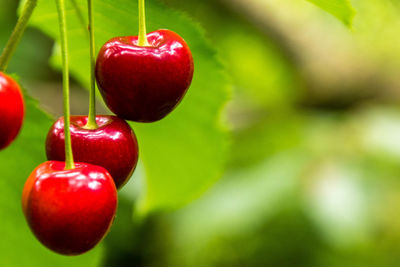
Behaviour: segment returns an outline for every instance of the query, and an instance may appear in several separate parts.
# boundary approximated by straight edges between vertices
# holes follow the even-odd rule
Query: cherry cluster
[[[40,165],[31,173],[24,186],[22,196],[22,204],[23,212],[32,231],[41,243],[55,252],[66,255],[79,255],[91,249],[101,241],[110,229],[117,210],[117,190],[123,187],[134,173],[138,160],[138,142],[134,132],[125,120],[140,122],[154,122],[162,119],[175,109],[186,93],[192,81],[194,69],[192,54],[186,42],[177,34],[169,30],[158,30],[145,35],[144,43],[136,36],[115,37],[104,44],[97,57],[92,74],[96,79],[99,90],[106,104],[115,115],[94,115],[91,122],[91,116],[70,116],[66,113],[53,124],[48,133],[45,146],[48,161]],[[7,147],[17,135],[23,122],[24,106],[21,91],[17,83],[10,77],[0,71],[0,125],[6,126],[0,129],[0,149]],[[70,142],[71,157],[68,158],[68,142]]]

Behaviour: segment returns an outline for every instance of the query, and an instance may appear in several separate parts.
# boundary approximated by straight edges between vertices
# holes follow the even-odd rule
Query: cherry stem
[[[37,4],[37,0],[28,0],[25,5],[11,36],[6,45],[0,57],[0,71],[4,71],[6,70],[11,59],[24,33],[30,18]]]
[[[141,46],[150,46],[147,39],[146,28],[145,8],[145,0],[139,0],[139,28],[138,45]]]
[[[96,120],[96,92],[95,69],[96,64],[95,51],[95,40],[94,29],[93,6],[93,0],[88,0],[88,11],[89,25],[88,29],[89,29],[90,56],[91,72],[91,80],[89,108],[88,121],[85,127],[87,129],[97,129],[98,127]]]
[[[62,66],[63,74],[63,88],[64,110],[64,124],[65,146],[65,169],[71,169],[75,168],[73,156],[71,143],[70,122],[70,110],[69,87],[69,66],[68,49],[67,32],[66,19],[65,8],[65,4],[64,0],[56,0],[58,14],[59,20],[60,36],[61,44]]]

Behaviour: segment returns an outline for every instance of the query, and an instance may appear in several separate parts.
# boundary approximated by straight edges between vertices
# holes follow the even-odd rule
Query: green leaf
[[[351,5],[350,1],[348,0],[306,0],[316,5],[331,14],[336,17],[349,27],[351,27],[353,19],[355,15],[355,12]]]
[[[227,100],[229,87],[221,65],[216,58],[215,52],[205,40],[202,31],[191,20],[179,13],[170,10],[164,6],[154,1],[148,1],[147,6],[148,30],[153,31],[162,28],[167,28],[178,33],[186,40],[192,51],[195,63],[195,73],[192,85],[183,101],[175,111],[162,121],[150,124],[142,124],[132,123],[139,141],[141,159],[145,168],[146,183],[138,202],[141,212],[146,212],[157,209],[168,209],[180,207],[199,196],[221,176],[228,146],[226,130],[221,126],[220,115],[223,107]],[[97,43],[96,48],[100,49],[101,45],[114,36],[137,35],[137,1],[115,0],[96,0],[94,10],[96,39]],[[68,4],[67,13],[68,18],[71,70],[73,76],[87,88],[89,84],[89,56],[87,35],[72,6]],[[54,39],[58,39],[57,16],[54,1],[39,1],[38,7],[32,19],[33,24]],[[79,1],[78,5],[83,15],[87,21],[86,1]],[[60,67],[59,57],[55,56],[52,61],[54,66]]]
[[[25,95],[26,114],[23,128],[19,136],[11,146],[0,152],[0,169],[2,169],[0,183],[0,215],[1,221],[0,266],[28,266],[32,267],[51,266],[97,266],[100,261],[100,251],[97,249],[83,256],[75,257],[69,257],[61,256],[52,252],[39,243],[30,230],[23,216],[21,205],[21,195],[24,184],[30,173],[41,163],[46,161],[44,145],[47,132],[51,125],[52,119],[44,113],[38,109],[36,101]]]

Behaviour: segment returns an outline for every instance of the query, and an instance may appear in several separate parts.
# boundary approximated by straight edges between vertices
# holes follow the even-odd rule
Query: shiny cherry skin
[[[96,79],[103,98],[110,110],[123,119],[140,122],[152,122],[160,120],[170,113],[179,104],[186,93],[192,81],[194,69],[193,57],[187,43],[177,34],[168,30],[160,30],[149,33],[147,36],[150,46],[138,46],[138,36],[116,37],[104,44],[99,53],[96,65]]]
[[[123,120],[115,116],[99,115],[96,118],[98,129],[88,129],[84,128],[88,120],[88,116],[71,116],[71,124],[70,128],[71,132],[72,147],[74,159],[79,162],[83,162],[101,166],[109,172],[114,180],[117,188],[120,188],[128,181],[136,167],[138,159],[138,143],[135,134],[129,125]],[[46,152],[48,160],[65,161],[64,134],[64,118],[62,117],[55,122],[48,133],[46,141]]]
[[[13,79],[0,71],[0,150],[8,146],[17,136],[22,126],[25,111],[23,97],[21,90],[17,82]]]
[[[65,255],[78,255],[86,252],[96,246],[108,232],[114,219],[117,207],[117,191],[114,183],[110,175],[104,168],[84,163],[76,163],[75,169],[65,170],[65,162],[49,161],[38,166],[29,177],[24,186],[22,197],[22,208],[27,221],[33,233],[43,245],[55,252]]]

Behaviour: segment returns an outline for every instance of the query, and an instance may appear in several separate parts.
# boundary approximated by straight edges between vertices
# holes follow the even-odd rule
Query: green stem
[[[68,50],[67,33],[66,22],[65,5],[64,0],[56,0],[57,8],[58,12],[60,33],[61,47],[62,60],[63,80],[63,88],[64,110],[64,124],[65,146],[65,169],[72,169],[75,167],[74,162],[71,143],[70,122],[70,112],[69,89],[69,65]]]
[[[148,42],[146,34],[146,28],[145,9],[145,0],[139,0],[139,28],[138,45],[141,46],[150,46],[150,44]]]
[[[20,41],[29,21],[30,18],[37,4],[37,0],[28,0],[25,5],[12,34],[5,47],[0,57],[0,71],[5,71],[7,68],[12,56],[14,53],[19,42]]]
[[[89,108],[88,121],[85,127],[87,129],[94,129],[98,128],[96,121],[96,95],[95,68],[96,63],[95,52],[95,42],[94,29],[93,6],[93,0],[88,0],[88,10],[89,26],[90,52],[91,75],[90,99],[89,104]]]

